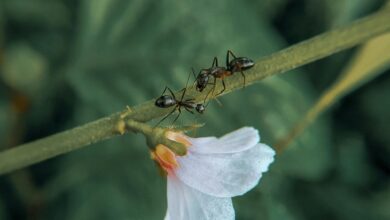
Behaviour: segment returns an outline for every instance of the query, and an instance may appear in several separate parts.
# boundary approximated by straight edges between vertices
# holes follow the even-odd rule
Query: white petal
[[[180,167],[174,171],[179,179],[188,185],[204,193],[218,197],[231,197],[244,194],[258,184],[259,181],[263,172],[267,171],[269,164],[273,162],[273,158],[275,154],[274,150],[264,144],[259,143],[250,149],[239,153],[209,154],[200,154],[196,152],[189,152],[187,156],[177,158]]]
[[[168,179],[168,191],[167,189],[168,197],[168,209],[164,220],[233,220],[235,216],[231,198],[219,198],[207,195],[192,188],[188,186],[175,177],[170,176]]]
[[[243,151],[251,148],[260,141],[260,138],[257,130],[252,127],[244,127],[227,134],[222,137],[218,139],[214,137],[196,138],[189,138],[192,145],[189,150],[197,153],[206,154],[231,153]]]
[[[216,141],[217,141],[219,140],[215,137],[204,137],[194,138],[188,137],[189,140],[192,144],[193,145],[189,148],[193,148],[194,145],[197,148],[199,146],[207,145]]]

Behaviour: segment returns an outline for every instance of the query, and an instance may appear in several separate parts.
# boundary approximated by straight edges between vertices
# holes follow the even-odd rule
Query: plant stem
[[[0,153],[0,174],[7,173],[39,162],[72,151],[126,132],[123,122],[124,117],[141,122],[145,122],[164,115],[173,109],[162,109],[154,107],[154,101],[152,100],[147,102],[84,125],[44,138],[18,146]],[[390,9],[386,8],[376,13],[354,22],[347,26],[334,29],[275,53],[257,60],[255,67],[245,72],[247,85],[258,82],[266,77],[288,71],[343,50],[350,48],[366,41],[371,38],[383,33],[390,31]],[[242,80],[240,74],[226,78],[226,91],[220,95],[224,95],[236,89],[242,88]],[[203,93],[199,93],[191,87],[187,91],[188,97],[194,97],[196,101],[202,102],[208,92],[207,88]],[[222,85],[218,85],[215,91],[220,91]]]

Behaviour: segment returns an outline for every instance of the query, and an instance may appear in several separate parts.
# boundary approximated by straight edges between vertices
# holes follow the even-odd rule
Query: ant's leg
[[[179,105],[178,109],[179,113],[175,119],[173,120],[172,124],[174,124],[181,114],[181,108]]]
[[[244,83],[243,88],[245,87],[246,80],[245,73],[244,75],[243,71],[241,71],[241,74],[244,79]]]
[[[213,94],[215,90],[216,84],[216,79],[214,76],[214,82],[209,84],[213,85],[213,87],[207,94],[203,102],[205,105],[205,103],[207,99],[211,92]],[[209,101],[206,106],[208,105],[210,101]]]
[[[223,78],[222,81],[223,89],[215,96],[218,96],[224,92],[226,88],[226,86]]]
[[[215,98],[215,102],[216,101],[218,105],[222,107],[223,105],[219,99],[217,98]],[[206,107],[207,107],[207,106],[206,105]]]
[[[217,57],[214,57],[212,65],[212,69],[214,67],[218,67],[218,61]]]
[[[176,100],[176,98],[172,90],[168,87],[167,88],[171,94],[174,99]]]
[[[212,90],[210,90],[207,94],[204,99],[203,103],[204,105],[206,101]]]
[[[192,66],[191,71],[192,69],[192,73],[196,81],[197,78],[195,74],[194,68]]]
[[[213,87],[207,95],[206,98],[207,100],[208,95],[211,93],[213,95],[215,91],[216,85],[216,80],[217,80],[214,76]]]
[[[188,76],[188,77],[185,88],[184,88],[180,91],[183,91],[180,101],[182,101],[186,92],[186,91],[190,77],[190,73]]]
[[[218,78],[214,77],[214,82],[213,83],[214,85],[212,91],[211,89],[212,92],[212,96],[214,94],[216,86],[216,81],[217,79]]]
[[[228,67],[230,62],[230,58],[229,55],[232,55],[234,59],[235,57],[236,59],[236,57],[231,50],[229,50],[227,51],[226,60],[226,67]]]
[[[185,88],[187,88],[188,84],[191,74],[189,74],[188,77]],[[193,71],[193,73],[194,73],[194,72]]]
[[[169,87],[167,85],[163,91],[160,96],[161,96],[165,93],[168,88],[169,90]]]
[[[226,87],[224,80],[225,79],[222,79],[223,89],[221,92],[222,93],[225,91]]]
[[[180,101],[180,102],[183,101],[184,96],[186,92],[186,89],[188,88],[184,88],[180,91],[183,91],[182,94]]]
[[[185,109],[192,114],[194,114],[194,112],[188,108],[186,106]]]
[[[193,75],[195,80],[193,84],[193,86],[196,85],[197,81],[197,76],[195,74],[194,68],[193,67],[191,68],[192,72]]]
[[[175,112],[177,108],[177,105],[173,110],[158,122],[154,127],[156,127],[163,121]]]
[[[206,96],[203,103],[205,104],[205,102],[212,90],[210,90]],[[208,85],[211,85],[215,86],[216,85],[215,81],[214,83],[208,83]],[[213,88],[214,88],[214,87],[213,86]]]

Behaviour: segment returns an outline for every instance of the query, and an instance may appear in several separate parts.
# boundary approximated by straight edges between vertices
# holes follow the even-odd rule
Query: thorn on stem
[[[133,112],[131,108],[127,105],[126,106],[126,110],[125,111],[121,113],[120,117],[121,119],[125,119],[127,116]]]

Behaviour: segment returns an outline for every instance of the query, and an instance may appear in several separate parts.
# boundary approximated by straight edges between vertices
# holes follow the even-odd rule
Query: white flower
[[[188,147],[186,156],[176,156],[173,152],[163,145],[158,145],[152,154],[152,158],[156,160],[167,174],[167,180],[168,208],[165,220],[223,220],[234,219],[235,215],[232,203],[231,197],[244,194],[258,184],[263,172],[267,172],[269,164],[273,162],[273,158],[275,154],[274,150],[264,144],[259,143],[260,138],[257,130],[250,127],[245,127],[228,134],[220,138],[213,137],[193,138],[188,137],[180,133],[170,131],[166,133],[167,138],[181,143]]]

